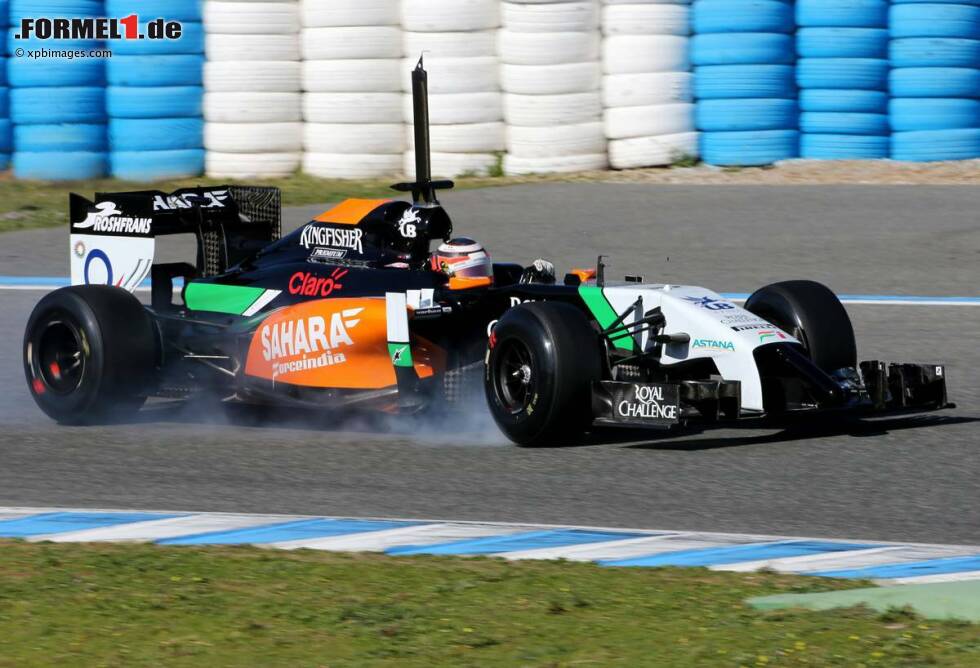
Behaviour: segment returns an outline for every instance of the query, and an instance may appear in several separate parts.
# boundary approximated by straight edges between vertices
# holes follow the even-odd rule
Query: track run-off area
[[[28,314],[45,289],[28,277],[57,278],[68,273],[68,233],[65,227],[0,234],[0,275],[21,277],[0,288],[0,505],[14,507],[101,508],[359,517],[396,517],[799,536],[910,543],[980,545],[980,351],[980,293],[980,194],[968,186],[664,186],[567,183],[502,187],[442,194],[459,234],[480,239],[498,261],[554,260],[559,270],[593,265],[598,252],[608,256],[607,277],[641,273],[646,280],[702,285],[722,293],[742,295],[773,281],[804,277],[824,282],[839,294],[866,297],[847,300],[861,358],[948,364],[949,397],[959,408],[942,412],[777,430],[751,427],[670,434],[607,431],[576,447],[529,450],[509,446],[485,414],[421,423],[411,420],[378,421],[354,416],[275,415],[259,424],[246,412],[153,405],[133,424],[63,429],[42,416],[28,394],[21,364],[21,341]],[[157,260],[188,260],[192,244],[164,239]],[[322,209],[307,207],[285,211],[284,226],[291,230]]]

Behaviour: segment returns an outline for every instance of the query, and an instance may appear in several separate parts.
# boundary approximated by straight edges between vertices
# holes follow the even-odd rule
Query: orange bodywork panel
[[[251,340],[245,367],[245,375],[273,381],[308,387],[348,389],[380,389],[396,385],[395,370],[388,351],[385,298],[336,298],[311,301],[287,307],[274,312],[259,325]],[[420,378],[425,378],[445,370],[445,351],[422,338],[414,338],[411,347],[415,369]]]
[[[453,276],[449,278],[448,286],[450,290],[464,290],[482,287],[487,287],[492,285],[493,280],[489,277],[459,277]]]
[[[348,199],[313,219],[318,222],[349,225],[356,225],[375,209],[392,200],[386,199]]]
[[[583,283],[595,278],[596,276],[596,269],[592,268],[585,269],[581,268],[575,268],[570,271],[570,273],[576,275]]]
[[[251,341],[245,369],[246,375],[308,387],[374,389],[394,385],[396,381],[394,369],[387,350],[386,306],[384,298],[339,298],[306,302],[275,311],[258,327]]]

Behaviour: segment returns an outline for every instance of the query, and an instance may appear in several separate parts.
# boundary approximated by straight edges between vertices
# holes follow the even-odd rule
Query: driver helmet
[[[450,277],[470,278],[485,277],[493,278],[493,270],[491,258],[480,243],[468,238],[461,237],[452,239],[440,245],[430,258],[431,270],[443,273]]]

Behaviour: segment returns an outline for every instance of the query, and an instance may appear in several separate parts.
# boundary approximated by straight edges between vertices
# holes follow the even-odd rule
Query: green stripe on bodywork
[[[390,357],[394,366],[399,367],[413,367],[413,362],[409,343],[388,343],[388,348]]]
[[[192,282],[185,287],[184,299],[188,308],[195,310],[217,312],[238,315],[242,314],[266,291],[262,288],[237,286],[208,283],[196,283]]]
[[[580,296],[594,316],[600,327],[607,329],[614,323],[619,316],[612,307],[600,287],[592,286],[579,286],[579,292]],[[611,339],[615,347],[632,352],[634,348],[634,341],[632,336],[626,332]]]

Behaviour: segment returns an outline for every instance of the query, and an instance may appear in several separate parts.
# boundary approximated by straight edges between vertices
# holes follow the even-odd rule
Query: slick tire
[[[820,283],[804,280],[777,282],[759,289],[750,296],[745,305],[746,309],[776,325],[802,342],[811,360],[820,368],[828,373],[844,368],[854,368],[857,364],[856,344],[852,325],[845,309],[835,294],[828,288]]]
[[[536,302],[521,305],[508,310],[494,327],[490,337],[484,382],[488,406],[495,421],[505,435],[519,445],[529,447],[552,447],[578,442],[591,423],[591,385],[601,377],[601,350],[598,337],[585,315],[572,305],[554,302]]]
[[[31,393],[39,407],[50,417],[62,424],[98,424],[131,417],[142,405],[152,384],[157,357],[157,336],[153,322],[147,311],[134,296],[120,288],[100,285],[83,285],[59,289],[44,297],[31,314],[24,337],[24,368]]]

